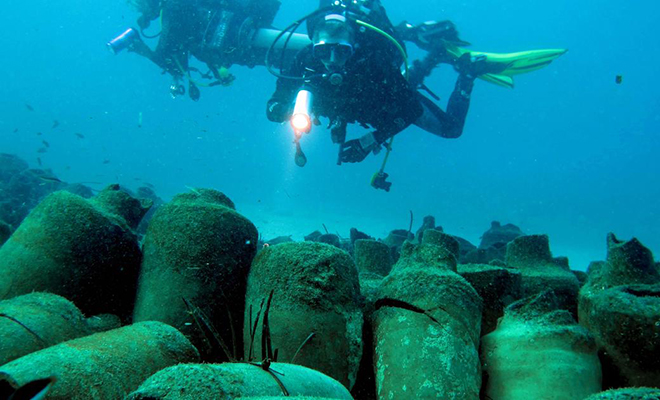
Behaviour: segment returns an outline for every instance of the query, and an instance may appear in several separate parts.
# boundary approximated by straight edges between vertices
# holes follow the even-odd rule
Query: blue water
[[[104,43],[134,23],[138,15],[125,2],[59,1],[8,1],[0,15],[2,60],[0,67],[0,152],[15,153],[35,166],[37,156],[64,181],[118,182],[133,189],[148,181],[164,199],[193,187],[213,187],[226,193],[266,236],[291,233],[297,238],[324,225],[346,236],[351,225],[381,238],[391,229],[408,227],[409,209],[414,212],[417,227],[423,215],[432,214],[447,232],[467,238],[476,244],[493,219],[517,224],[527,233],[549,233],[553,254],[568,256],[574,269],[585,269],[589,261],[605,258],[605,234],[611,230],[622,238],[637,237],[656,253],[660,253],[660,217],[658,213],[660,158],[660,100],[656,73],[660,60],[660,2],[649,0],[622,3],[609,0],[569,1],[512,0],[507,2],[461,1],[382,0],[393,22],[451,19],[475,50],[507,52],[540,48],[569,48],[568,53],[543,70],[517,77],[513,91],[478,81],[463,137],[457,140],[440,139],[413,126],[397,137],[388,168],[394,186],[389,194],[369,187],[370,175],[378,169],[383,158],[372,156],[359,165],[335,165],[337,149],[324,129],[316,129],[302,142],[309,161],[302,170],[294,165],[290,130],[266,120],[264,109],[276,81],[262,68],[232,67],[237,78],[232,87],[204,89],[199,103],[183,98],[172,100],[167,91],[171,79],[148,61],[133,54],[111,55]],[[284,1],[275,24],[280,27],[316,8],[316,0]],[[426,82],[441,95],[443,108],[453,86],[456,74],[445,65]],[[38,154],[42,139],[51,143],[47,154]],[[623,75],[623,84],[615,84],[615,75]],[[362,134],[361,129],[352,129],[349,136]],[[138,127],[138,113],[143,115],[142,128]],[[61,126],[50,129],[56,119]]]

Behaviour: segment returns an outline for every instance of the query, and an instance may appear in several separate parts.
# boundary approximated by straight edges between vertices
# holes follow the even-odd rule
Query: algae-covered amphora
[[[171,325],[183,332],[199,349],[203,357],[216,361],[226,360],[230,357],[241,358],[243,313],[245,298],[245,287],[250,264],[256,252],[258,236],[256,228],[249,220],[237,212],[232,201],[219,191],[206,189],[194,189],[187,193],[177,195],[168,203],[159,207],[149,223],[143,246],[144,257],[139,278],[139,285],[133,321],[157,320]],[[199,317],[218,331],[223,341],[230,350],[228,355],[219,350],[214,340],[209,341],[199,328]],[[191,307],[198,311],[191,314]]]
[[[10,238],[0,249],[0,297],[9,298],[35,291],[42,291],[58,294],[70,300],[86,314],[114,313],[127,320],[133,307],[141,256],[134,229],[151,205],[151,201],[140,201],[120,190],[119,185],[110,185],[93,198],[88,199],[63,191],[50,194],[29,214]]]

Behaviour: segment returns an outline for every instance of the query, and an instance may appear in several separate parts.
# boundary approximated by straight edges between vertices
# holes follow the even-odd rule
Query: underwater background
[[[660,216],[658,212],[660,157],[660,99],[656,74],[660,60],[660,3],[650,0],[633,2],[556,0],[552,2],[517,0],[507,2],[461,1],[382,0],[393,23],[450,19],[474,50],[501,52],[564,47],[570,51],[545,69],[515,78],[516,88],[510,91],[478,80],[463,136],[456,140],[442,139],[413,126],[397,136],[387,169],[394,186],[389,194],[369,186],[370,177],[380,166],[383,156],[370,156],[360,164],[335,165],[337,147],[330,142],[329,133],[318,126],[302,142],[309,161],[305,168],[295,167],[290,127],[271,123],[265,117],[265,104],[274,89],[276,80],[263,68],[231,67],[237,78],[232,87],[202,88],[201,100],[195,103],[185,96],[172,100],[168,92],[170,78],[147,60],[131,53],[111,55],[104,43],[135,23],[138,15],[125,1],[7,1],[0,17],[2,59],[0,66],[0,152],[16,154],[36,167],[38,158],[64,182],[87,182],[98,189],[114,181],[133,190],[148,181],[165,200],[192,187],[216,188],[228,195],[266,238],[291,234],[296,240],[325,224],[329,230],[347,237],[350,226],[380,238],[395,228],[408,229],[409,209],[415,214],[415,230],[425,215],[433,215],[446,232],[466,238],[475,244],[493,220],[516,224],[526,233],[547,233],[554,256],[568,255],[572,269],[584,270],[590,261],[605,258],[605,233],[612,231],[622,238],[636,237],[657,254],[660,250]],[[284,1],[274,24],[280,29],[316,8],[317,0]],[[447,65],[437,69],[425,83],[441,96],[443,109],[457,76]],[[349,128],[350,138],[362,134],[361,128]],[[45,153],[38,153],[45,140],[50,144]],[[421,54],[410,48],[411,59]]]

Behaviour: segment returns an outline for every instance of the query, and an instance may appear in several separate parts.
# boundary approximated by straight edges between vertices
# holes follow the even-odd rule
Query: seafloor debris
[[[193,189],[162,205],[151,220],[143,217],[151,201],[138,201],[114,184],[89,201],[63,190],[42,198],[54,190],[70,188],[47,170],[30,170],[26,163],[10,155],[0,155],[0,223],[9,233],[17,229],[0,250],[0,300],[0,320],[1,346],[13,360],[0,367],[0,394],[39,378],[58,377],[38,383],[51,386],[51,398],[121,398],[133,390],[130,399],[245,397],[294,395],[349,399],[388,399],[437,398],[490,399],[514,398],[513,387],[524,387],[525,398],[580,398],[601,389],[595,350],[600,349],[604,388],[638,385],[659,386],[660,272],[650,252],[635,239],[624,243],[609,235],[607,261],[592,263],[588,275],[570,270],[568,258],[552,256],[547,235],[524,235],[516,226],[493,224],[478,249],[464,239],[443,233],[432,217],[427,217],[413,236],[412,226],[394,230],[386,239],[376,240],[354,228],[347,238],[336,232],[315,232],[302,243],[285,236],[268,242],[256,256],[259,236],[251,221],[236,212],[232,201],[216,190]],[[69,302],[54,295],[60,293],[88,315],[116,311],[127,322],[146,321],[102,333],[93,333],[115,327],[118,318],[103,316],[84,319]],[[28,317],[11,308],[30,296],[41,299],[38,309],[24,303]],[[638,389],[631,399],[657,399],[657,389]],[[535,378],[533,384],[507,385],[513,373]],[[571,319],[576,313],[578,288],[584,284],[579,295],[579,323],[590,330],[589,335]],[[140,222],[147,232],[141,249],[135,230]],[[159,200],[154,191],[142,189],[137,196]],[[234,361],[227,364],[171,364],[203,361],[207,362]],[[608,400],[617,394],[607,392],[593,395]],[[19,295],[43,290],[54,294]]]

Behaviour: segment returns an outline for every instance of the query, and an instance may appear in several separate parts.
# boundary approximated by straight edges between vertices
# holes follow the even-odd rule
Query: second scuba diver
[[[296,163],[300,166],[305,165],[306,159],[300,145],[301,134],[310,132],[312,123],[318,124],[318,117],[328,117],[333,142],[339,144],[338,164],[361,162],[371,152],[377,153],[384,145],[389,153],[392,138],[412,124],[441,137],[457,139],[462,133],[470,102],[471,93],[477,77],[505,86],[512,86],[511,75],[539,68],[548,64],[564,50],[546,51],[541,58],[536,51],[506,55],[469,52],[458,46],[469,45],[460,39],[452,22],[429,22],[416,27],[405,22],[396,27],[393,26],[379,0],[355,0],[349,1],[321,0],[319,9],[305,18],[312,43],[298,53],[290,66],[281,73],[273,72],[278,78],[275,92],[267,103],[267,117],[276,123],[290,120],[295,131]],[[452,64],[459,74],[445,112],[417,90],[424,89],[434,96],[422,82],[437,65],[444,62]],[[415,61],[409,71],[404,41],[410,41],[429,53],[424,59]],[[359,138],[346,141],[346,126],[352,122],[373,130]],[[387,182],[383,167],[372,179],[372,186],[389,191],[391,183]],[[515,64],[519,68],[515,71],[510,67]],[[300,25],[298,20],[293,27]]]
[[[235,64],[251,67],[263,64],[266,50],[279,32],[270,28],[274,18],[280,6],[280,0],[132,0],[134,5],[142,15],[138,20],[139,32],[146,38],[159,38],[155,51],[143,42],[137,29],[131,28],[107,44],[110,50],[116,53],[125,49],[145,57],[152,61],[174,78],[169,91],[173,97],[184,94],[186,90],[184,83],[187,78],[189,96],[196,101],[200,98],[199,86],[230,85],[234,78],[228,71],[229,67]],[[302,35],[295,35],[288,43],[289,52],[294,52],[306,45],[309,41]],[[152,21],[160,18],[161,31],[152,36],[146,33]],[[190,57],[194,57],[206,65],[209,72],[203,72],[189,64]],[[194,79],[192,73],[196,73]]]

